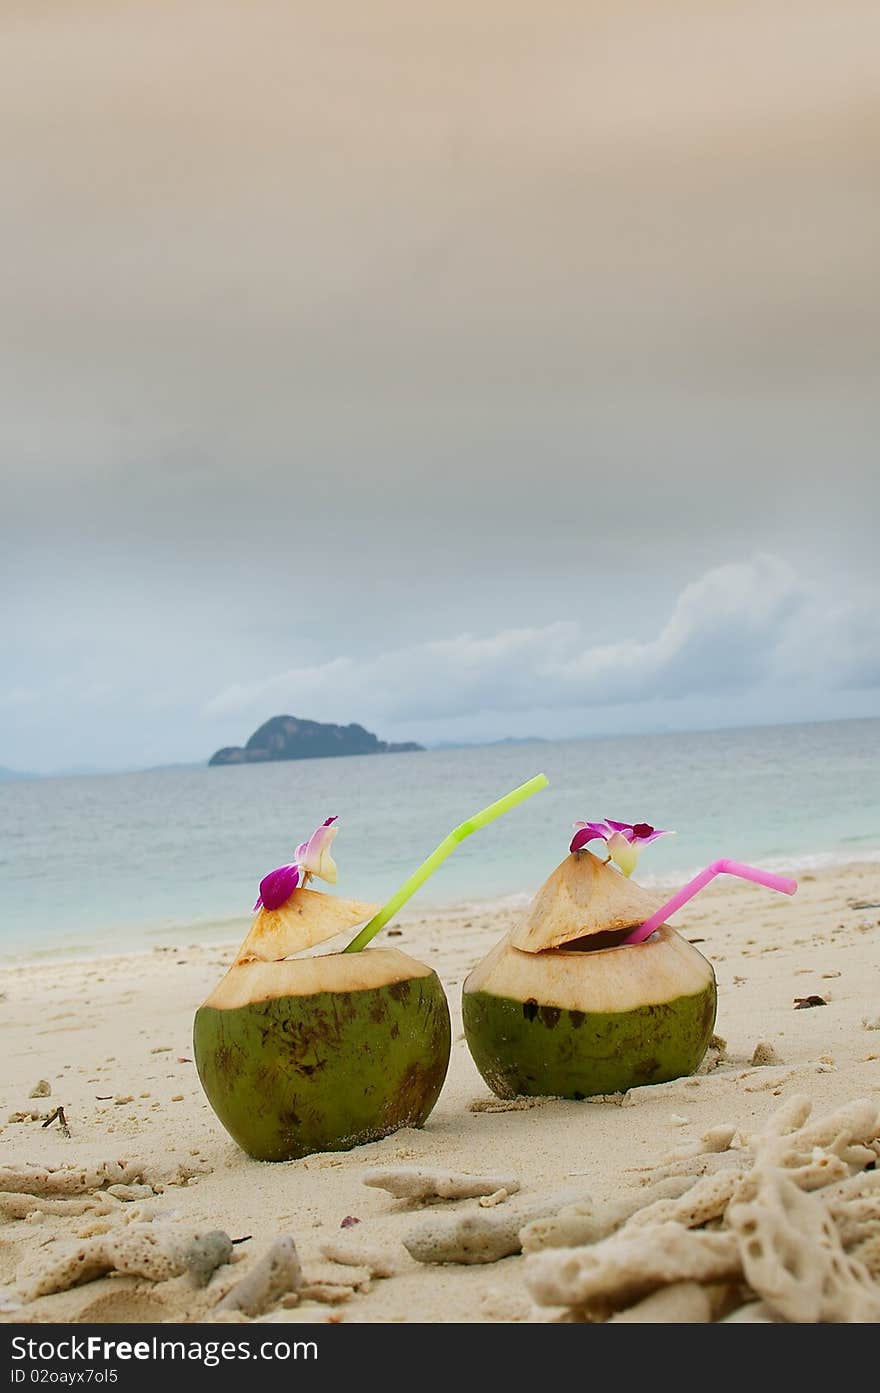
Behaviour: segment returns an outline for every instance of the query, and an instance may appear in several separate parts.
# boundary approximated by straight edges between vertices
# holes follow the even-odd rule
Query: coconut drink
[[[195,1062],[208,1101],[230,1135],[250,1155],[259,1160],[291,1160],[316,1152],[344,1150],[381,1138],[402,1127],[419,1127],[426,1121],[442,1089],[449,1063],[451,1040],[449,1009],[443,987],[433,969],[393,948],[367,948],[371,940],[464,837],[547,782],[542,775],[453,831],[382,909],[308,888],[313,876],[334,884],[338,873],[330,851],[337,829],[334,816],[296,849],[294,862],[270,872],[261,882],[254,921],[229,971],[196,1013],[193,1036]],[[362,924],[365,928],[341,951],[314,952],[336,935]]]
[[[666,834],[648,825],[608,822],[579,824],[568,855],[539,890],[524,918],[471,973],[463,985],[462,1012],[468,1047],[485,1082],[500,1097],[551,1095],[577,1099],[665,1081],[694,1072],[703,1058],[713,1033],[718,998],[713,966],[665,920],[708,880],[692,884],[666,905],[628,877],[643,846]],[[793,893],[796,883],[731,862],[717,862],[703,874],[709,878],[723,870]],[[608,857],[603,860],[587,849],[589,841],[605,840]]]
[[[370,919],[378,907],[309,890],[305,882],[313,874],[335,881],[336,871],[328,850],[336,830],[333,818],[297,851],[298,862],[270,873],[261,883],[256,918],[229,971],[195,1014],[194,1054],[202,1086],[221,1123],[244,1150],[259,1160],[286,1160],[375,1140],[402,1126],[419,1126],[426,1120],[442,1088],[449,1061],[450,1029],[448,1006],[441,982],[430,968],[393,949],[301,956],[338,934]]]

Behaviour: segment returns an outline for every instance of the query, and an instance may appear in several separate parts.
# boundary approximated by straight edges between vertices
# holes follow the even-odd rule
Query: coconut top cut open
[[[508,939],[510,945],[526,953],[538,953],[580,940],[596,939],[595,947],[609,946],[646,921],[660,905],[659,900],[586,849],[568,855],[539,889],[528,910],[524,922],[512,931]]]
[[[230,1010],[282,997],[303,997],[321,993],[346,993],[373,990],[413,979],[432,976],[434,970],[394,948],[374,948],[351,954],[333,953],[307,958],[296,958],[275,962],[253,960],[234,964],[202,1005],[219,1010]]]
[[[375,905],[354,901],[303,888],[296,888],[281,907],[270,910],[264,907],[260,909],[235,959],[235,965],[250,962],[277,962],[313,947],[372,918],[379,908]]]
[[[372,918],[378,906],[297,887],[283,905],[271,910],[261,907],[230,968],[203,1005],[227,1010],[284,996],[306,996],[322,991],[350,991],[367,990],[416,976],[429,975],[432,971],[396,950],[388,949],[348,955],[335,952],[310,957],[296,956]]]

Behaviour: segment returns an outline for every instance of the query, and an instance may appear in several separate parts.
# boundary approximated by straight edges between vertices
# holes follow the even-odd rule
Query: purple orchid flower
[[[626,876],[630,876],[635,868],[643,848],[659,838],[674,833],[656,828],[647,823],[630,824],[607,819],[603,822],[575,822],[575,834],[570,845],[570,852],[577,852],[595,840],[604,840],[608,848],[609,857]]]
[[[260,882],[259,895],[254,906],[255,911],[260,909],[273,910],[280,908],[290,897],[295,889],[299,887],[304,877],[300,865],[292,864],[279,867],[268,873]]]
[[[296,888],[305,887],[313,875],[335,884],[337,878],[337,867],[330,853],[330,849],[339,829],[333,825],[337,820],[336,816],[331,816],[317,829],[307,841],[298,845],[295,851],[296,862],[272,870],[260,881],[260,892],[254,906],[254,911],[264,908],[271,911],[280,908],[290,897]]]

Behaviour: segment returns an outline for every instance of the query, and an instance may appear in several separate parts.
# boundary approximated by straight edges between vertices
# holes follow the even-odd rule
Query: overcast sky
[[[204,758],[278,712],[366,724],[387,738],[431,740],[603,732],[879,713],[878,545],[880,328],[879,11],[874,1],[690,0],[442,0],[327,0],[5,0],[0,19],[0,409],[2,618],[0,764],[27,769],[130,766]]]

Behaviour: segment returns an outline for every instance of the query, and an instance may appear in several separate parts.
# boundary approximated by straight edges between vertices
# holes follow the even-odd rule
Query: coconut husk
[[[535,953],[583,938],[637,927],[650,918],[662,901],[586,850],[568,855],[540,888],[532,902],[521,925],[513,930],[508,940],[512,946],[522,951]]]
[[[274,910],[260,909],[235,959],[236,964],[252,961],[279,961],[326,941],[341,932],[366,922],[377,912],[379,906],[350,900],[299,887],[280,908]]]

